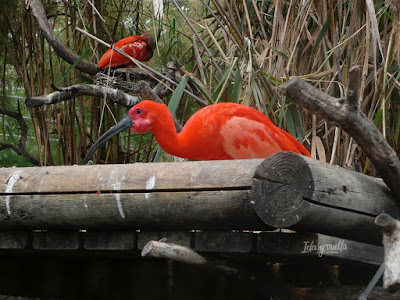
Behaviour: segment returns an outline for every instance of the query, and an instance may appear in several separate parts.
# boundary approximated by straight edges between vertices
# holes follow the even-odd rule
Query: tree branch
[[[140,101],[140,100],[137,96],[133,96],[122,92],[115,88],[115,89],[108,87],[91,84],[79,84],[63,88],[56,88],[59,90],[47,95],[26,98],[25,103],[27,107],[39,107],[45,105],[53,104],[64,101],[68,100],[75,97],[85,95],[98,97],[102,98],[104,97],[125,106],[130,107],[134,105]]]
[[[80,58],[80,56],[68,48],[55,33],[48,21],[45,12],[44,8],[40,0],[30,0],[30,8],[38,26],[41,30],[43,35],[59,56],[72,65]],[[76,65],[76,68],[88,74],[93,75],[97,73],[98,69],[97,65],[84,59]]]
[[[3,149],[9,148],[11,149],[18,154],[23,156],[27,159],[33,164],[35,165],[39,165],[41,163],[35,158],[26,150],[26,146],[27,136],[28,131],[26,123],[21,113],[0,108],[0,114],[6,115],[13,118],[17,120],[21,129],[21,135],[20,140],[18,145],[11,144],[2,142],[0,142],[0,150],[5,150]]]
[[[157,83],[158,81],[152,76],[150,76],[149,72],[146,70],[138,68],[118,68],[110,70],[111,76],[114,77],[121,78],[128,81],[127,77],[130,80],[145,80],[151,82]],[[104,69],[106,70],[99,70],[99,72],[104,73],[102,74],[108,75],[108,69]]]
[[[45,95],[26,98],[25,101],[26,106],[32,108],[53,104],[68,100],[75,97],[85,95],[103,98],[105,97],[115,103],[128,107],[132,107],[143,99],[152,100],[159,103],[163,103],[146,81],[138,81],[134,87],[134,92],[139,94],[140,97],[127,94],[122,92],[115,88],[115,89],[108,87],[91,84],[79,84],[63,88],[52,87],[58,91]],[[182,127],[175,117],[173,117],[177,132],[181,132]]]
[[[382,135],[376,127],[358,107],[358,88],[359,70],[356,68],[351,68],[349,76],[349,86],[346,98],[334,98],[320,91],[303,80],[299,78],[294,78],[281,87],[281,91],[290,99],[303,108],[324,118],[334,123],[343,128],[346,132],[350,134],[371,160],[385,182],[395,195],[400,199],[400,163],[395,152],[385,140]]]

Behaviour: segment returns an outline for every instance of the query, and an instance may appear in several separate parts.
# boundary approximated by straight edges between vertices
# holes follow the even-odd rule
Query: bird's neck
[[[177,133],[175,125],[172,116],[169,114],[157,119],[151,130],[160,146],[164,151],[172,155],[180,157],[184,157],[185,147],[182,138],[181,133]]]

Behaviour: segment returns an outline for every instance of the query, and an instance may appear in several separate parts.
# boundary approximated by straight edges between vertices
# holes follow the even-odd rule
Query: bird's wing
[[[235,159],[246,158],[263,158],[283,150],[276,141],[279,135],[274,135],[274,133],[269,130],[266,124],[244,117],[234,116],[229,119],[222,127],[221,125],[220,133],[223,138],[223,142],[222,143],[225,151],[230,157]]]
[[[150,54],[146,46],[146,41],[140,36],[131,36],[120,40],[114,44],[115,47],[121,49],[122,51],[140,61],[145,60],[149,60],[151,57],[153,52]],[[100,58],[98,65],[100,68],[113,67],[118,67],[125,66],[133,64],[131,60],[118,53],[113,51],[112,49],[108,49],[104,55]]]
[[[146,56],[147,48],[147,42],[140,36],[133,36],[126,38],[116,43],[115,46],[119,48],[127,54],[131,56],[140,61],[142,61],[145,56]],[[130,62],[129,58],[126,60]]]

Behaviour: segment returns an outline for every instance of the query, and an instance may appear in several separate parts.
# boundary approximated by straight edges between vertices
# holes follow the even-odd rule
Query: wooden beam
[[[234,161],[196,162],[116,165],[73,166],[30,168],[18,168],[0,169],[0,224],[2,229],[20,228],[43,229],[59,228],[64,230],[71,229],[160,229],[239,229],[266,230],[271,229],[257,217],[250,202],[250,190],[255,169],[262,160],[238,160]]]
[[[267,225],[278,227],[290,228],[297,231],[315,231],[326,234],[380,245],[382,238],[381,230],[374,223],[375,217],[383,212],[389,212],[395,217],[400,217],[400,208],[397,201],[381,179],[374,178],[336,166],[320,162],[307,157],[287,152],[282,152],[269,157],[260,164],[255,173],[252,190],[252,196],[256,212]]]

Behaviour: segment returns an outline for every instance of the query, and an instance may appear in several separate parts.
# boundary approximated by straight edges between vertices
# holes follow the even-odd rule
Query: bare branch
[[[45,105],[54,104],[60,102],[65,101],[78,96],[86,95],[99,97],[103,98],[104,97],[125,106],[130,107],[134,105],[140,101],[140,100],[137,96],[133,96],[115,89],[108,87],[91,84],[78,84],[73,86],[57,89],[60,90],[47,95],[32,97],[26,99],[25,103],[27,107],[39,107]]]
[[[11,149],[18,154],[23,156],[27,159],[33,164],[35,165],[39,165],[39,161],[35,158],[26,150],[26,146],[27,136],[28,131],[26,123],[21,113],[0,108],[0,114],[3,114],[13,118],[17,120],[21,129],[21,135],[20,140],[18,145],[11,144],[2,142],[0,142],[0,150],[5,150],[3,149],[9,148]]]
[[[350,134],[371,160],[375,167],[379,172],[381,177],[396,196],[400,199],[400,163],[395,152],[385,140],[377,128],[368,118],[364,113],[355,106],[355,101],[358,89],[356,87],[358,80],[358,70],[353,68],[353,72],[349,75],[350,80],[349,84],[350,90],[346,98],[339,99],[330,96],[320,91],[300,78],[294,78],[281,87],[281,91],[286,94],[288,98],[296,103],[303,108],[324,118],[334,123],[343,128],[346,132]]]
[[[31,108],[58,103],[79,96],[88,95],[103,98],[105,97],[115,103],[128,107],[132,107],[143,99],[152,100],[159,103],[163,103],[161,99],[155,93],[146,81],[140,81],[134,85],[134,91],[140,95],[140,97],[127,94],[113,88],[90,84],[79,84],[63,88],[55,88],[57,91],[50,94],[39,96],[26,98],[25,102],[26,106]],[[175,117],[173,116],[174,121],[177,132],[181,132],[182,127]]]
[[[72,65],[80,58],[80,56],[68,48],[55,33],[48,21],[45,12],[44,8],[40,0],[30,0],[30,8],[38,26],[41,30],[43,35],[59,56]],[[93,75],[97,73],[98,69],[97,65],[84,59],[77,64],[76,68],[80,70],[85,73]]]

